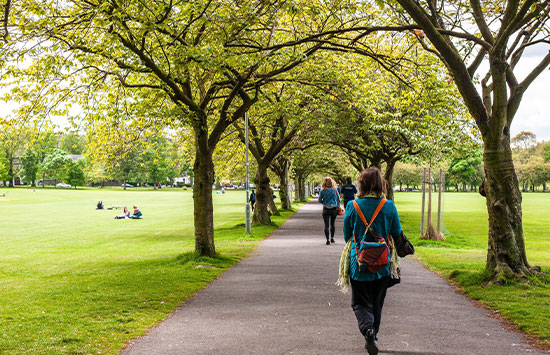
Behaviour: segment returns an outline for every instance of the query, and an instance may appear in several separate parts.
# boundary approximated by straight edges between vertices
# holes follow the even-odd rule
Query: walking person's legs
[[[377,286],[373,294],[374,298],[373,307],[373,313],[374,317],[373,326],[375,331],[375,335],[378,334],[380,326],[382,311],[387,290],[389,282],[389,277],[385,277],[376,281],[378,281]]]
[[[330,242],[333,243],[335,242],[334,238],[335,232],[335,221],[337,216],[337,212],[330,216],[330,230],[331,234]]]
[[[358,326],[361,333],[366,336],[368,329],[374,329],[374,322],[373,301],[371,295],[371,282],[363,282],[350,279],[350,281],[352,292],[352,307],[358,322]]]
[[[352,307],[358,321],[359,330],[367,340],[365,346],[370,354],[378,354],[378,347],[376,341],[376,335],[379,330],[383,305],[388,285],[389,277],[385,277],[379,280],[362,282],[351,279],[352,299]]]
[[[326,239],[326,244],[329,245],[330,245],[329,236],[329,231],[330,215],[325,213],[323,213],[324,227],[324,232]]]

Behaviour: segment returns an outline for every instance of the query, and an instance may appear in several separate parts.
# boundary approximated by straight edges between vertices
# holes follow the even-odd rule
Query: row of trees
[[[64,182],[76,187],[88,184],[102,185],[106,182],[117,181],[125,186],[127,182],[142,184],[173,183],[175,177],[192,173],[187,159],[179,154],[178,147],[173,140],[162,135],[146,138],[142,137],[135,142],[124,142],[120,146],[125,147],[125,151],[116,152],[113,156],[108,156],[108,150],[97,147],[97,141],[89,136],[74,133],[62,134],[50,129],[35,134],[17,134],[18,141],[14,145],[18,149],[10,149],[11,146],[4,141],[0,141],[0,181],[3,181],[5,186],[13,186],[16,180],[35,187],[40,179],[43,185],[47,182]],[[33,132],[32,127],[22,127],[27,132]]]
[[[407,0],[367,2],[334,1],[330,3],[297,0],[287,3],[227,2],[223,0],[201,0],[188,4],[160,1],[151,3],[129,0],[121,2],[68,1],[64,2],[25,0],[6,4],[6,34],[14,45],[4,47],[4,59],[9,58],[8,48],[19,58],[33,59],[30,66],[14,66],[5,72],[12,75],[10,98],[26,103],[17,114],[38,119],[66,112],[69,101],[83,108],[77,120],[105,140],[106,160],[131,153],[118,149],[119,141],[108,141],[114,137],[132,141],[143,134],[173,130],[188,138],[193,152],[196,251],[203,255],[214,255],[212,189],[217,157],[226,154],[243,135],[242,119],[246,111],[251,114],[251,152],[257,163],[258,206],[254,219],[259,223],[269,223],[268,169],[284,174],[290,161],[300,191],[303,179],[316,171],[359,169],[369,165],[384,166],[387,180],[391,181],[396,162],[404,160],[422,160],[432,164],[470,139],[471,133],[463,133],[471,115],[481,135],[490,227],[487,267],[496,279],[509,275],[520,277],[530,272],[524,249],[519,186],[512,161],[509,128],[526,89],[550,62],[550,54],[520,82],[513,71],[527,47],[546,43],[545,27],[550,9],[547,2],[511,0],[485,7],[479,1],[449,2]],[[318,160],[313,149],[332,152]],[[487,67],[486,75],[477,73]]]

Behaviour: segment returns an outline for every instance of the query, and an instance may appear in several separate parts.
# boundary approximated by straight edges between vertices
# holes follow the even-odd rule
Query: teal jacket
[[[340,197],[338,192],[336,188],[329,188],[325,190],[321,190],[319,196],[319,202],[323,204],[323,206],[330,207],[336,207],[339,205]]]
[[[387,240],[389,232],[395,239],[400,237],[401,231],[401,227],[399,217],[394,203],[389,199],[385,204],[372,224],[372,229]],[[358,244],[365,233],[366,228],[356,211],[353,205],[353,201],[350,201],[346,207],[344,218],[343,233],[346,242],[353,238],[353,232]],[[350,261],[350,276],[353,280],[362,281],[371,281],[379,279],[386,276],[390,276],[390,269],[388,265],[375,273],[365,272],[359,273],[356,252],[354,242],[352,241]],[[369,223],[373,214],[381,199],[381,198],[366,197],[364,198],[359,198],[355,200],[358,204],[366,219]],[[368,241],[375,241],[369,232],[366,237]],[[359,244],[357,247],[359,251]]]

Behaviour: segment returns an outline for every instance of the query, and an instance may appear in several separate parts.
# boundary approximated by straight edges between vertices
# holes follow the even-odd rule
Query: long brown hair
[[[322,185],[322,189],[325,190],[328,188],[336,188],[335,183],[333,179],[330,177],[328,176],[324,178]]]
[[[362,171],[359,178],[359,190],[358,197],[363,197],[369,194],[375,194],[379,198],[386,193],[386,182],[381,173],[379,169],[375,167],[371,167]]]

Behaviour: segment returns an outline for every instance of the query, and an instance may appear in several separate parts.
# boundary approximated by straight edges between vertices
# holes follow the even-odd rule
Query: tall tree
[[[68,171],[70,166],[73,162],[67,153],[61,150],[56,148],[52,153],[48,154],[42,163],[42,168],[45,172],[45,174],[53,179],[62,181],[66,180]]]
[[[547,31],[550,9],[549,1],[521,0],[508,0],[504,2],[484,5],[479,0],[442,2],[436,1],[396,0],[403,10],[403,20],[413,24],[423,31],[417,38],[426,49],[436,53],[449,71],[460,93],[482,136],[484,147],[485,186],[489,219],[489,242],[486,267],[493,280],[504,278],[523,278],[531,272],[525,251],[522,222],[521,195],[513,164],[510,142],[510,128],[525,92],[532,83],[550,64],[550,53],[544,55],[538,65],[526,76],[520,80],[515,72],[516,66],[529,48],[536,45],[548,49]],[[478,76],[483,63],[488,63],[485,75]],[[480,87],[475,85],[480,77]]]
[[[298,48],[299,31],[318,32],[333,25],[333,12],[327,11],[321,5],[309,4],[318,16],[314,19],[307,14],[296,12],[291,16],[284,16],[294,8],[281,3],[229,3],[224,0],[195,1],[192,5],[167,1],[148,3],[136,0],[97,2],[75,0],[62,3],[55,1],[42,1],[38,6],[34,0],[25,0],[22,13],[18,13],[23,24],[24,34],[30,34],[34,42],[47,43],[49,49],[58,50],[55,57],[42,56],[42,64],[57,64],[73,83],[79,79],[73,79],[73,73],[87,74],[88,79],[103,86],[108,77],[117,80],[125,87],[139,89],[140,94],[169,98],[177,109],[171,120],[193,128],[196,153],[194,167],[194,219],[196,252],[206,255],[214,256],[212,186],[214,180],[213,153],[225,130],[248,110],[257,99],[257,90],[270,78],[298,65],[319,48],[321,44],[304,43]],[[236,42],[259,44],[272,47],[269,51],[252,52],[229,45]],[[59,58],[66,57],[67,52],[73,53],[69,61]],[[70,87],[85,87],[76,83]]]
[[[68,165],[66,178],[66,182],[71,185],[75,187],[75,189],[79,186],[83,186],[86,182],[85,175],[83,169],[83,162],[81,162],[82,158],[77,161],[71,161]]]
[[[285,148],[288,152],[294,148],[302,148],[309,143],[307,137],[299,136],[302,130],[308,130],[307,122],[315,108],[307,105],[307,97],[300,88],[288,82],[273,83],[262,88],[259,102],[252,108],[249,126],[250,136],[249,149],[256,162],[256,174],[254,180],[256,187],[256,203],[254,211],[253,222],[261,224],[271,224],[269,208],[273,214],[276,208],[272,198],[273,194],[270,184],[270,179],[267,171],[274,161]],[[242,122],[235,122],[241,142],[245,142],[245,134]]]
[[[37,174],[40,164],[38,153],[37,153],[32,149],[27,149],[23,155],[21,156],[22,172],[25,182],[28,183],[30,182],[32,187],[36,186],[36,178]]]

